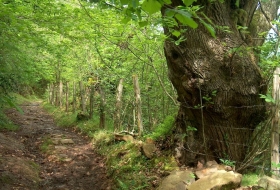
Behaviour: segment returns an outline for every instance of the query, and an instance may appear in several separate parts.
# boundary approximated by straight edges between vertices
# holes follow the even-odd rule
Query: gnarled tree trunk
[[[260,98],[259,94],[266,94],[266,84],[258,67],[258,60],[251,47],[255,45],[260,45],[264,41],[256,38],[258,32],[269,30],[269,25],[266,23],[258,23],[263,16],[256,0],[240,0],[238,9],[233,0],[222,3],[219,1],[210,2],[205,0],[198,0],[196,3],[204,7],[203,11],[212,21],[217,26],[228,26],[231,32],[225,32],[216,28],[216,38],[212,37],[205,27],[200,24],[197,29],[193,29],[187,28],[184,34],[186,40],[182,42],[177,46],[170,39],[165,41],[165,51],[169,72],[169,77],[177,91],[180,104],[180,109],[177,118],[177,129],[181,132],[188,133],[188,126],[195,127],[197,130],[194,135],[187,136],[184,142],[183,155],[180,160],[185,164],[195,163],[195,159],[200,155],[212,155],[217,159],[221,158],[236,161],[237,168],[241,164],[246,155],[251,135],[258,124],[265,119],[265,102]],[[271,20],[275,18],[278,5],[278,1],[272,1],[268,3],[274,5],[269,7],[274,9],[267,12]],[[237,25],[249,28],[251,34],[243,34],[237,29]],[[181,1],[172,0],[172,7],[183,5]],[[165,27],[165,33],[169,35],[169,30]],[[238,12],[242,12],[243,16],[239,18]],[[254,17],[259,17],[257,23]],[[165,8],[161,11],[164,15]],[[257,26],[262,24],[262,28]],[[177,40],[174,36],[173,40]]]

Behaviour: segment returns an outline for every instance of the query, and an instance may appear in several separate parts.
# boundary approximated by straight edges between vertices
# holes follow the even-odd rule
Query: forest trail
[[[35,189],[50,190],[107,190],[112,189],[112,181],[106,176],[105,160],[93,150],[89,139],[69,129],[61,128],[57,127],[54,122],[52,116],[45,112],[40,106],[40,102],[35,102],[31,103],[26,103],[20,107],[24,110],[24,114],[20,114],[16,109],[11,109],[6,112],[7,116],[21,129],[11,132],[0,132],[0,190],[6,190],[13,189],[24,190],[26,189],[31,190]]]

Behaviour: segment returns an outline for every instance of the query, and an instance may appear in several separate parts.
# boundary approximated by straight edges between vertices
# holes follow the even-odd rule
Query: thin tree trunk
[[[139,136],[141,136],[143,132],[143,128],[142,115],[141,102],[140,89],[138,81],[138,79],[137,75],[133,75],[133,81],[134,87],[135,99],[136,115],[137,124]]]
[[[90,92],[90,111],[89,116],[91,120],[93,117],[93,116],[94,108],[93,110],[94,104],[94,95],[95,87],[92,83],[91,85]]]
[[[106,103],[105,98],[105,93],[102,88],[100,83],[99,85],[100,101],[100,120],[99,127],[103,129],[105,128],[105,107]]]
[[[79,81],[80,92],[81,104],[81,108],[83,113],[86,113],[86,108],[85,95],[85,91],[84,86],[82,81]]]
[[[56,95],[55,91],[56,87],[55,89],[55,85],[56,84],[52,83],[52,91],[51,104],[54,105],[55,105],[55,93]]]
[[[49,91],[48,89],[49,93],[49,95],[48,99],[50,104],[52,104],[52,99],[53,93],[52,89],[53,91],[52,84],[51,82],[48,86]]]
[[[55,93],[56,91],[55,96],[55,106],[57,106],[58,108],[59,104],[59,82],[56,82],[55,87]]]
[[[276,179],[279,179],[279,167],[274,166],[277,164],[279,164],[279,110],[279,100],[280,80],[280,76],[279,78],[280,71],[280,67],[277,67],[274,73],[273,84],[273,97],[275,101],[274,109],[272,113],[274,114],[274,117],[272,121],[271,138],[271,163],[272,177]]]
[[[63,102],[63,83],[61,79],[60,78],[59,85],[59,107],[62,108]]]
[[[73,106],[73,112],[76,112],[76,84],[74,80],[73,85],[73,103],[72,108]]]
[[[69,110],[69,82],[67,81],[65,85],[66,86],[65,97],[65,108],[66,106],[65,111],[68,112]]]
[[[152,120],[151,112],[150,108],[151,110],[150,102],[150,98],[149,87],[147,90],[147,110],[149,125],[149,129],[152,129]]]
[[[122,100],[123,84],[123,79],[124,78],[120,79],[116,94],[116,107],[114,119],[114,130],[120,130],[122,124],[121,120],[121,116]]]

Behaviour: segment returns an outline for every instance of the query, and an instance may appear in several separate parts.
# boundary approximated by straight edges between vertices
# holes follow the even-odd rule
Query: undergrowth
[[[26,102],[33,101],[37,98],[33,96],[28,97],[24,97],[18,94],[14,93],[10,93],[9,95],[5,95],[1,97],[0,98],[0,130],[4,130],[15,131],[19,129],[19,127],[11,122],[7,116],[5,114],[5,110],[13,108],[18,110],[21,114],[24,114],[19,105],[24,103]]]
[[[48,104],[43,104],[44,109],[53,115],[58,125],[64,127],[75,127],[92,138],[92,144],[95,150],[106,158],[107,171],[109,176],[115,180],[116,189],[123,190],[134,189],[143,190],[154,189],[158,184],[159,180],[158,176],[165,172],[168,172],[178,167],[174,157],[162,154],[150,159],[146,158],[142,153],[141,146],[145,138],[151,138],[155,140],[162,138],[169,134],[174,125],[174,117],[168,116],[163,123],[156,127],[153,133],[133,142],[116,141],[114,137],[112,121],[105,120],[107,121],[106,129],[99,129],[99,118],[94,118],[89,120],[77,121],[77,113],[66,113],[57,108]]]
[[[253,173],[249,173],[247,174],[243,174],[242,177],[242,181],[241,185],[244,186],[248,186],[257,185],[259,178],[259,176],[257,174]]]
[[[0,112],[0,131],[3,130],[15,131],[18,130],[19,127],[9,120],[2,110]]]
[[[145,157],[142,152],[141,145],[145,139],[151,139],[155,142],[162,141],[171,135],[175,121],[173,116],[169,116],[149,134],[132,142],[116,141],[114,135],[112,128],[112,123],[104,129],[99,128],[98,118],[94,118],[86,121],[76,121],[77,113],[66,113],[48,104],[44,104],[44,108],[50,113],[52,113],[59,126],[68,127],[75,127],[92,138],[92,145],[95,150],[106,158],[106,163],[108,175],[115,180],[116,189],[121,190],[131,190],[129,189],[148,190],[155,189],[159,184],[161,178],[173,170],[178,169],[177,162],[170,152],[170,150],[162,151],[150,159]],[[244,174],[242,181],[242,186],[255,185],[259,177],[255,174]],[[48,142],[46,140],[46,147],[48,146]]]
[[[42,144],[41,144],[40,149],[43,153],[47,153],[47,154],[51,152],[49,152],[50,150],[50,146],[54,144],[53,143],[51,139],[51,138],[46,136],[43,140]]]
[[[168,116],[164,119],[163,123],[159,124],[154,130],[152,133],[145,135],[146,138],[150,138],[154,140],[156,140],[165,139],[166,137],[166,136],[170,135],[174,126],[175,118],[174,116]]]

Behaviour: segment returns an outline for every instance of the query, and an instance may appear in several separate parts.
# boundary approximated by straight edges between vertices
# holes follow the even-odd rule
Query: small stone
[[[72,161],[72,158],[65,158],[64,160],[65,162],[69,162]]]
[[[52,143],[55,145],[58,145],[60,140],[61,139],[52,139]]]
[[[55,146],[55,149],[58,149],[63,150],[68,149],[64,146]]]
[[[74,141],[71,139],[62,139],[59,141],[63,144],[74,144]]]
[[[156,149],[156,148],[155,144],[145,143],[143,143],[142,148],[144,155],[148,158],[152,158],[154,156]]]

